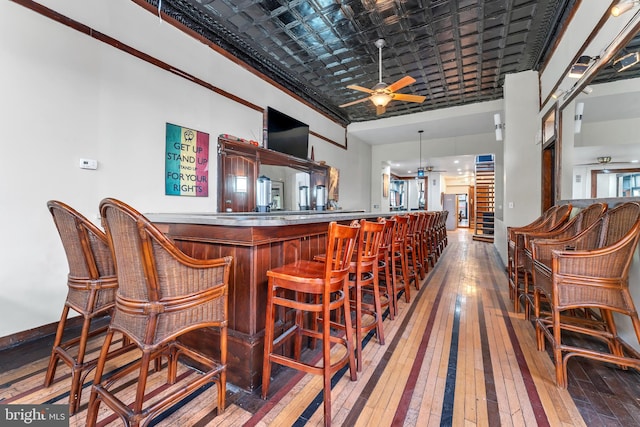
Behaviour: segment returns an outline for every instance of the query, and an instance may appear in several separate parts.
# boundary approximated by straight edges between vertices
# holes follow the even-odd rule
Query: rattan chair
[[[88,340],[106,332],[107,325],[91,330],[92,320],[108,315],[115,305],[115,297],[118,285],[111,253],[104,232],[75,210],[63,202],[51,200],[47,205],[59,233],[67,259],[69,270],[67,282],[67,296],[57,330],[44,382],[45,387],[50,386],[54,379],[59,360],[65,363],[71,368],[71,383],[69,401],[69,414],[76,414],[80,402],[82,389],[81,385],[90,371],[97,364],[97,357],[86,358],[87,344]],[[69,310],[79,313],[83,321],[80,335],[63,341]],[[119,354],[128,349],[121,347],[113,351]]]
[[[558,209],[561,205],[554,205],[548,209],[541,215],[530,223],[522,226],[516,227],[511,226],[507,227],[507,234],[506,232],[507,240],[507,273],[509,280],[510,299],[511,297],[512,301],[515,297],[515,288],[511,286],[512,279],[515,271],[514,261],[516,244],[515,242],[516,236],[515,232],[520,231],[524,232],[533,231],[548,218],[551,213]]]
[[[567,362],[574,355],[616,364],[625,367],[640,369],[640,354],[625,343],[618,335],[613,312],[629,316],[639,344],[640,340],[640,321],[628,285],[629,268],[640,237],[640,203],[627,202],[607,211],[598,221],[573,238],[549,240],[537,239],[531,243],[533,261],[534,287],[534,311],[536,318],[536,331],[539,350],[544,350],[546,337],[553,347],[557,385],[564,389],[567,385]],[[569,331],[597,338],[607,344],[609,352],[567,344],[563,339],[562,331]],[[548,312],[543,313],[541,306],[541,296],[544,296],[549,306]]]
[[[524,285],[517,298],[524,299],[524,307],[525,319],[530,319],[530,309],[533,305],[533,263],[531,251],[531,243],[536,239],[564,239],[573,237],[589,227],[597,221],[606,211],[608,207],[607,203],[594,203],[582,209],[572,218],[559,228],[552,231],[532,231],[523,233],[524,243],[524,260],[523,264],[524,276]],[[550,266],[550,260],[539,260],[546,264]]]
[[[262,386],[262,398],[266,399],[269,391],[272,362],[308,373],[323,376],[324,406],[324,421],[327,426],[331,424],[331,377],[344,366],[349,365],[351,380],[355,381],[357,377],[353,346],[353,332],[348,294],[349,290],[348,277],[360,227],[357,223],[347,226],[332,222],[329,224],[325,258],[324,262],[301,260],[267,271],[268,280]],[[301,360],[302,336],[322,341],[322,356],[320,365]],[[276,317],[277,307],[295,310],[294,324],[280,335],[275,337]],[[339,325],[346,331],[340,335],[332,334],[332,312],[344,319],[344,325]],[[283,354],[276,349],[293,337],[293,355]],[[343,352],[331,360],[331,349],[341,345]],[[305,313],[310,313],[313,321],[305,323]],[[316,320],[320,316],[321,330],[318,329]]]
[[[525,261],[525,256],[524,251],[525,247],[524,240],[524,234],[532,232],[551,232],[561,227],[567,222],[571,215],[572,208],[572,204],[564,204],[551,211],[545,219],[535,226],[529,226],[522,228],[508,227],[509,243],[509,264],[510,268],[509,273],[509,278],[510,296],[514,302],[514,310],[516,313],[520,311],[520,296],[524,287]]]
[[[131,207],[115,199],[104,199],[100,205],[100,211],[114,258],[119,285],[114,312],[98,362],[88,407],[87,426],[95,426],[98,415],[100,402],[104,403],[119,416],[125,425],[147,424],[160,413],[209,383],[217,383],[217,409],[220,414],[225,408],[227,340],[227,299],[231,257],[203,260],[191,258],[181,251],[141,214]],[[182,334],[202,328],[217,328],[219,332],[219,349],[211,348],[216,357],[200,353],[177,340]],[[108,358],[108,351],[115,332],[120,332],[131,340],[142,353],[137,362],[119,366],[115,365],[116,361]],[[167,379],[167,390],[151,398],[146,393],[150,362],[161,356],[168,356]],[[184,365],[197,373],[177,382],[178,358],[186,359],[198,369]],[[137,374],[135,396],[132,402],[121,385],[133,374]],[[119,368],[116,372],[106,373],[107,368]]]

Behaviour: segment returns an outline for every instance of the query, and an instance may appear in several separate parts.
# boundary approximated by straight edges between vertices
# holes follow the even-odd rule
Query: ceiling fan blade
[[[384,106],[376,106],[376,115],[380,115],[385,113],[386,109],[386,107]]]
[[[401,94],[393,94],[393,99],[395,100],[413,102],[418,103],[422,103],[426,98],[426,96],[413,95]]]
[[[367,101],[371,98],[366,97],[368,98],[362,98],[355,101],[354,101],[340,105],[339,107],[342,108],[357,104],[363,102]]]
[[[356,85],[348,85],[347,88],[354,90],[356,90],[368,93],[372,93],[375,92],[371,89]]]
[[[406,76],[387,87],[388,91],[393,92],[397,91],[398,90],[415,82],[416,80],[410,76]]]

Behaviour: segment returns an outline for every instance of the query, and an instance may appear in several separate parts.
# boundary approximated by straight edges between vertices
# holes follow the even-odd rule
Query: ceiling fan
[[[439,169],[435,169],[435,166],[426,166],[425,170],[427,173],[434,172],[448,172],[445,170]]]
[[[389,85],[382,81],[382,48],[386,44],[384,39],[380,39],[375,42],[375,46],[379,48],[379,82],[371,89],[356,85],[349,85],[347,88],[364,92],[371,96],[340,105],[341,108],[346,107],[370,100],[376,107],[376,114],[381,116],[386,110],[386,105],[392,100],[406,101],[410,102],[421,103],[427,98],[425,96],[402,94],[394,93],[399,90],[417,81],[412,76],[406,76],[395,82]]]
[[[613,164],[622,164],[629,163],[631,162],[619,161],[612,161],[612,157],[610,156],[600,156],[596,158],[596,162],[585,163],[577,164],[580,165],[602,165],[606,167],[606,165]]]

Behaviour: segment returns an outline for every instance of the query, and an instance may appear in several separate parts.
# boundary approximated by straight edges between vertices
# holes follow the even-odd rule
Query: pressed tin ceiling
[[[541,68],[575,0],[460,0],[456,1],[352,0],[339,1],[331,0],[294,1],[274,0],[161,0],[160,5],[162,11],[288,89],[340,123],[345,124],[502,98],[505,74]],[[383,115],[377,117],[374,105],[368,101],[344,108],[338,106],[365,97],[365,93],[348,89],[347,84],[372,88],[378,81],[378,49],[374,43],[381,38],[387,43],[382,50],[382,80],[389,85],[408,74],[417,81],[397,93],[427,96],[422,104],[392,100]],[[159,0],[146,0],[157,8]]]

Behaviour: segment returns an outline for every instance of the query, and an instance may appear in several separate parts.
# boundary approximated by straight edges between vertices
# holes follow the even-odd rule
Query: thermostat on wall
[[[93,170],[97,169],[98,164],[97,160],[89,159],[80,159],[80,168],[85,169],[89,169]]]

